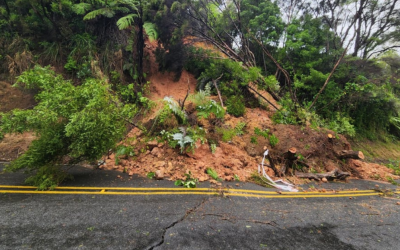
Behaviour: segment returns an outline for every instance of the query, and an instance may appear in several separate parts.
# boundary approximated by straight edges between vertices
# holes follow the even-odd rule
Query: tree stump
[[[290,147],[287,152],[283,155],[286,161],[281,170],[282,174],[286,174],[287,170],[290,168],[292,169],[292,173],[294,173],[293,167],[295,163],[298,159],[297,154],[296,156],[297,149],[294,147]]]

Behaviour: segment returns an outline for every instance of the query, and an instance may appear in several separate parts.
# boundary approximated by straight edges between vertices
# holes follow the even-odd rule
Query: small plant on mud
[[[395,161],[397,160],[389,160],[390,164],[389,162],[386,166],[389,168],[394,170],[393,174],[398,175],[400,175],[400,162],[399,160]]]
[[[213,144],[210,144],[210,147],[212,154],[215,154],[216,150],[216,146],[217,147],[215,143],[211,143]]]
[[[148,174],[147,172],[147,176],[149,179],[153,179],[155,176],[155,172],[149,172]]]
[[[244,122],[239,122],[235,127],[234,129],[236,133],[237,136],[243,135],[244,133],[244,129],[246,125],[246,123]]]
[[[388,177],[386,178],[388,182],[394,185],[399,186],[400,186],[400,183],[397,183],[392,177]]]
[[[187,132],[186,128],[182,127],[179,128],[181,132],[180,133],[176,133],[173,135],[173,139],[177,142],[180,147],[181,151],[182,154],[184,152],[186,145],[194,143],[194,140],[188,134],[187,136]]]
[[[133,146],[128,146],[120,145],[116,148],[115,159],[115,165],[119,165],[120,157],[122,156],[126,157],[130,156],[134,156]]]
[[[258,144],[257,137],[253,136],[251,136],[250,141],[250,143],[254,144]]]
[[[213,169],[211,168],[207,168],[206,170],[207,174],[211,176],[214,180],[218,181],[222,181],[222,179],[218,177],[218,173]]]
[[[236,134],[235,130],[231,128],[218,128],[217,126],[216,131],[217,133],[222,136],[221,140],[224,142],[228,142],[231,141]]]
[[[269,140],[271,147],[274,147],[278,144],[279,140],[274,134],[272,134],[269,136]]]
[[[267,180],[263,177],[260,175],[259,175],[257,171],[256,171],[252,173],[250,178],[248,179],[249,181],[261,186],[268,187],[266,188],[272,187],[274,186],[269,185]]]
[[[235,181],[240,181],[240,179],[238,175],[236,173],[234,176]]]
[[[189,170],[189,173],[185,174],[186,178],[185,180],[178,180],[174,182],[175,186],[183,186],[187,188],[195,188],[198,182],[198,179],[195,179],[191,177],[191,173]]]
[[[264,130],[259,129],[261,128],[255,127],[254,130],[254,134],[261,136],[262,136],[266,139],[267,139],[269,135],[269,131],[268,129]]]

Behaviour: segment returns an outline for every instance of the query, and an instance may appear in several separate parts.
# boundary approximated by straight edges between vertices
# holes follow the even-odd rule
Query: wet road
[[[183,194],[181,190],[165,189],[174,187],[172,182],[135,178],[131,180],[118,178],[119,172],[75,168],[75,178],[63,186],[76,188],[61,190],[59,194],[43,193],[0,193],[0,249],[399,249],[400,213],[398,194],[394,193],[396,186],[380,184],[380,189],[390,189],[386,196],[382,196],[370,189],[375,188],[376,182],[352,181],[348,184],[332,183],[323,187],[338,190],[358,188],[359,189],[347,192],[321,194],[329,197],[316,197],[320,194],[300,194],[293,198],[283,198],[272,189],[266,189],[249,183],[240,183],[239,187],[233,185],[232,191],[211,189],[205,184],[201,184],[196,194]],[[23,182],[23,174],[0,174],[0,192],[5,190],[28,191],[32,189],[11,188],[3,186],[20,186]],[[86,190],[86,194],[75,194],[71,192],[81,192],[83,187],[103,187],[96,190]],[[131,190],[106,190],[105,187],[118,187]],[[153,191],[141,191],[137,188],[153,188]],[[118,194],[117,192],[135,192],[135,194]],[[148,194],[162,190],[165,194]],[[345,197],[335,197],[340,193]],[[244,189],[249,192],[233,190]],[[363,193],[367,196],[356,196]],[[217,192],[212,194],[206,192]]]

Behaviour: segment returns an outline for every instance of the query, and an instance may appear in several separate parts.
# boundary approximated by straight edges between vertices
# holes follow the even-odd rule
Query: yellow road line
[[[279,192],[282,194],[312,194],[331,193],[360,193],[377,192],[374,190],[356,190],[352,191],[332,191],[320,192],[316,191],[308,192]],[[236,189],[228,189],[229,193],[230,191],[239,192],[254,193],[269,194],[273,194],[278,192],[276,191],[262,191],[254,190]]]
[[[341,194],[323,195],[316,195],[318,194],[312,195],[283,195],[279,196],[269,195],[246,194],[242,194],[230,193],[226,195],[228,196],[238,196],[249,197],[268,198],[318,198],[322,197],[326,198],[339,197],[348,197],[367,196],[373,196],[382,195],[379,193],[375,193],[353,194],[345,194],[339,195]]]
[[[165,191],[187,191],[187,188],[162,188],[140,187],[131,187],[133,188],[127,187],[56,187],[55,190],[117,190],[140,191],[156,191],[160,190]],[[349,190],[345,191],[332,191],[320,192],[316,191],[308,192],[279,192],[284,195],[289,194],[319,194],[323,193],[327,194],[334,193],[360,193],[377,192],[374,190],[354,190],[352,191]],[[221,189],[221,191],[232,192],[256,193],[263,194],[276,194],[278,191],[261,191],[257,190],[237,189]],[[0,185],[0,189],[2,188],[25,189],[35,189],[38,187],[30,186],[18,186]],[[196,188],[190,190],[195,191],[206,191],[219,190],[214,188]]]
[[[217,195],[220,193],[214,192],[104,192],[100,191],[98,192],[76,191],[38,191],[28,190],[24,191],[18,190],[0,190],[0,193],[9,193],[30,194],[81,194],[102,195],[172,195],[191,194],[212,195]]]
[[[4,193],[35,194],[79,194],[102,195],[190,195],[222,195],[218,192],[165,192],[104,192],[100,191],[98,192],[76,191],[44,191],[22,190],[0,190],[0,193]],[[380,193],[375,192],[373,193],[345,194],[330,194],[320,195],[316,194],[302,195],[279,195],[281,194],[271,195],[248,194],[242,193],[226,193],[227,196],[249,197],[264,198],[310,198],[323,197],[327,198],[338,197],[345,197],[368,196],[373,196],[380,195]]]

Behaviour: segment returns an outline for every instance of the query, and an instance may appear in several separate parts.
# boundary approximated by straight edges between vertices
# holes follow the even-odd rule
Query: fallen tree
[[[336,169],[332,171],[327,173],[306,173],[298,172],[296,171],[295,175],[297,176],[295,177],[313,179],[319,181],[320,181],[324,178],[326,178],[328,180],[333,180],[335,179],[344,180],[351,175],[349,174],[351,173],[341,171],[341,170]]]

